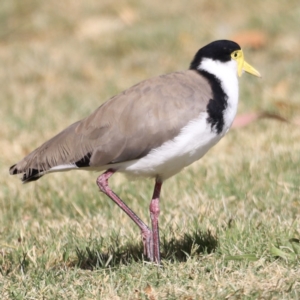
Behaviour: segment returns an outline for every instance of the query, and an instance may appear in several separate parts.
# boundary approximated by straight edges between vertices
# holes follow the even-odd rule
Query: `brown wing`
[[[201,112],[206,111],[207,104],[212,95],[211,89],[207,81],[195,71],[190,70],[182,72],[177,72],[146,80],[132,87],[107,101],[88,117],[73,124],[35,150],[11,168],[10,174],[33,172],[29,170],[45,171],[55,166],[70,164],[76,164],[80,166],[88,166],[97,167],[109,164],[136,159],[144,156],[152,149],[162,145],[165,141],[173,139],[188,122],[198,116]]]

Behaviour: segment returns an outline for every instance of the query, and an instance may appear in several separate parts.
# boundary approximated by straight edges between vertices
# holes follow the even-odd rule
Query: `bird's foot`
[[[153,252],[153,236],[152,231],[148,228],[144,228],[146,229],[142,229],[141,232],[144,249],[144,256],[146,257],[152,262],[154,261]]]

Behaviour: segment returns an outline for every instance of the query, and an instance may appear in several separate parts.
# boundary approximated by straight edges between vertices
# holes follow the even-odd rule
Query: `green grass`
[[[296,122],[300,119],[299,88],[300,68],[300,44],[299,40],[300,10],[297,0],[285,3],[270,1],[174,1],[170,2],[152,1],[100,1],[90,0],[82,2],[62,1],[41,2],[33,0],[24,2],[13,0],[0,3],[0,120],[0,185],[0,299],[294,299],[300,299],[300,204],[300,130],[298,125],[269,120],[260,120],[245,127],[231,130],[224,139],[201,160],[163,184],[160,215],[162,267],[158,268],[143,260],[140,233],[131,221],[112,202],[99,192],[95,182],[98,173],[77,172],[49,175],[32,184],[21,185],[17,178],[8,176],[8,168],[44,141],[73,122],[86,116],[108,98],[141,80],[161,74],[187,68],[195,52],[206,43],[219,38],[230,38],[244,30],[258,30],[265,34],[267,43],[259,49],[244,48],[246,60],[262,73],[263,78],[259,79],[244,75],[240,81],[240,98],[239,113],[268,110]],[[110,181],[112,187],[141,218],[148,222],[148,207],[153,187],[153,180],[132,181],[116,173]]]

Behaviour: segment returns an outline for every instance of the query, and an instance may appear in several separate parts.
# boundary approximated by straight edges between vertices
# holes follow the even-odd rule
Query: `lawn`
[[[298,1],[213,1],[209,0],[173,1],[72,1],[2,0],[0,7],[0,150],[0,287],[1,299],[207,299],[300,299],[300,58],[300,7]],[[8,176],[8,168],[45,141],[73,122],[85,117],[110,97],[146,78],[187,68],[197,50],[211,41],[224,38],[238,40],[243,47],[246,60],[262,73],[261,79],[244,74],[240,81],[240,101],[238,114],[244,120],[250,113],[280,116],[284,122],[274,118],[260,118],[244,126],[238,124],[202,159],[164,183],[162,192],[160,216],[162,267],[158,268],[143,259],[140,233],[133,223],[106,197],[100,193],[95,182],[98,174],[84,171],[50,174],[35,182],[23,186],[17,177]],[[110,181],[114,190],[144,220],[148,220],[148,208],[154,184],[153,180],[131,180],[117,173]]]

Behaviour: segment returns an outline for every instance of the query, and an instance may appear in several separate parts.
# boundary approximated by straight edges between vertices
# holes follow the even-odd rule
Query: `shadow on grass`
[[[143,247],[141,243],[135,244],[129,242],[125,245],[119,248],[117,241],[114,241],[107,251],[103,252],[96,249],[91,249],[89,246],[84,249],[76,248],[77,260],[74,264],[81,269],[87,269],[91,270],[95,269],[111,267],[117,267],[122,264],[128,265],[133,262],[144,261],[143,252]],[[208,254],[214,252],[218,244],[218,239],[209,231],[205,232],[195,231],[192,233],[185,234],[179,238],[175,238],[174,234],[168,237],[164,236],[161,240],[161,256],[162,260],[167,260],[173,262],[184,262],[190,257],[195,257],[204,254]]]

